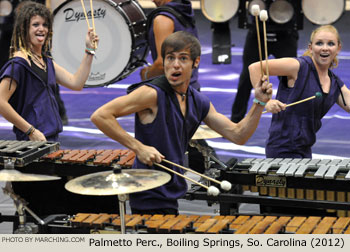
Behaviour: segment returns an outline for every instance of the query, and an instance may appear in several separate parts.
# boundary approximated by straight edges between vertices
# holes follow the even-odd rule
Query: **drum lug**
[[[127,0],[123,2],[120,2],[116,5],[119,7],[120,7],[126,4],[130,4],[133,0]]]

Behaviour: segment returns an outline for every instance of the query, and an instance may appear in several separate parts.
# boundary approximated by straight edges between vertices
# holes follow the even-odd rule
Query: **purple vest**
[[[276,97],[279,100],[287,104],[313,96],[318,92],[322,93],[322,97],[318,98],[293,106],[286,108],[286,110],[276,114],[273,114],[266,147],[266,158],[288,157],[293,158],[311,158],[311,148],[316,140],[316,134],[322,124],[321,120],[324,116],[337,101],[340,94],[340,89],[344,84],[333,72],[329,70],[329,75],[331,79],[331,86],[328,94],[323,93],[319,80],[317,72],[311,58],[307,56],[303,56],[296,59],[300,62],[300,67],[294,88],[289,88],[285,77],[283,77],[279,85]]]
[[[201,122],[207,115],[209,111],[210,102],[208,98],[189,85],[188,89],[187,112],[185,118],[182,114],[174,92],[170,95],[158,87],[151,84],[146,84],[157,90],[158,104],[158,112],[156,117],[152,123],[144,125],[139,120],[137,113],[135,116],[135,138],[142,142],[143,144],[153,146],[163,154],[167,160],[183,165],[185,154],[189,140],[191,139]],[[183,196],[187,190],[186,180],[174,174],[170,174],[172,178],[167,184],[144,192],[130,194],[130,207],[142,210],[148,209],[169,208],[178,209],[177,199]],[[150,169],[151,168],[136,159],[132,168]],[[183,174],[183,170],[177,167],[172,166],[168,164],[163,164],[178,172]],[[161,171],[168,172],[163,169],[153,165],[152,169],[156,169]]]
[[[54,94],[56,87],[55,70],[51,59],[47,58],[48,83],[43,82],[35,72],[31,68],[25,59],[18,57],[14,57],[7,62],[1,70],[0,81],[5,77],[11,77],[16,81],[17,85],[16,90],[9,101],[10,105],[29,123],[42,132],[46,138],[50,138],[55,139],[55,137],[63,129],[56,100]],[[20,130],[15,127],[13,129],[17,140],[29,140],[28,136]]]
[[[190,2],[189,1],[186,3],[170,2],[164,5],[165,6],[170,6],[174,8],[181,14],[187,18],[190,19],[194,19],[194,13]],[[157,15],[163,15],[168,17],[172,19],[174,23],[174,32],[181,31],[186,31],[192,34],[197,38],[198,38],[198,33],[197,28],[193,26],[187,27],[186,27],[179,22],[175,16],[168,12],[161,12]],[[157,54],[155,41],[153,29],[153,23],[151,24],[148,36],[148,40],[152,56],[153,61],[155,61],[157,57]],[[200,86],[198,82],[198,68],[194,68],[192,71],[192,75],[190,83],[190,85],[199,90]]]

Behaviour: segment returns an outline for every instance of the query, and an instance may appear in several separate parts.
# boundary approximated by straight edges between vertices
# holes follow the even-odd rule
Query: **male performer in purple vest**
[[[215,131],[236,144],[244,144],[254,132],[257,126],[266,102],[270,99],[272,92],[272,85],[266,82],[256,83],[254,104],[246,117],[237,124],[232,122],[225,116],[217,112],[207,97],[190,85],[192,70],[197,67],[200,61],[201,48],[198,39],[188,32],[180,31],[172,34],[165,39],[161,48],[165,75],[141,84],[127,95],[115,99],[96,110],[91,117],[93,123],[108,136],[135,152],[137,157],[132,168],[153,169],[162,169],[152,165],[160,162],[164,159],[183,165],[186,148],[190,140],[202,121]],[[178,214],[178,200],[187,192],[187,185],[185,180],[177,175],[172,174],[172,179],[166,184],[157,188],[137,193],[130,194],[130,204],[133,214]],[[127,115],[135,113],[135,137],[130,136],[119,124],[116,118]],[[176,171],[183,174],[183,170],[177,167],[166,165]]]

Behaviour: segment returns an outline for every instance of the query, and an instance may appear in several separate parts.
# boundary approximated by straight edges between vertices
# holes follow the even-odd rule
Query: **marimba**
[[[242,234],[350,234],[350,217],[323,217],[311,216],[307,217],[297,216],[293,217],[289,216],[264,216],[260,215],[252,216],[247,215],[227,216],[210,216],[188,215],[126,215],[126,228],[128,232],[137,233],[185,233]],[[120,231],[120,220],[119,215],[107,214],[94,214],[80,213],[69,219],[64,226],[74,229],[75,228],[86,229],[93,233],[117,232]]]
[[[70,176],[75,177],[97,172],[111,170],[112,168],[117,166],[121,168],[131,168],[135,158],[135,153],[132,151],[127,149],[105,150],[80,150],[77,149],[73,150],[58,150],[42,157],[36,160],[25,168],[26,171],[37,172],[42,172],[46,174],[61,176]]]

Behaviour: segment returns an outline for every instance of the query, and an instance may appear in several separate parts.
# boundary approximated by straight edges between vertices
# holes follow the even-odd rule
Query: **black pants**
[[[257,42],[257,34],[255,29],[250,29],[247,34],[243,54],[243,66],[239,81],[237,93],[232,107],[231,117],[231,121],[238,122],[243,119],[247,111],[248,103],[250,97],[252,86],[250,79],[248,67],[251,64],[259,61],[259,54]],[[297,31],[291,30],[293,31],[280,31],[276,33],[276,41],[268,41],[267,44],[268,49],[268,53],[272,55],[276,58],[287,57],[297,57],[297,47],[298,35]],[[261,47],[264,60],[265,59],[264,52],[265,51],[264,46],[263,36],[260,34],[261,40]]]

